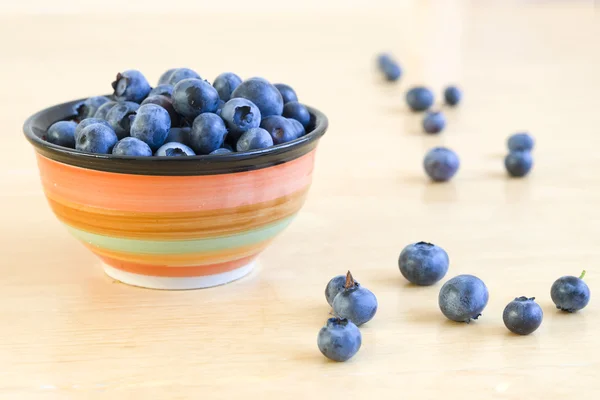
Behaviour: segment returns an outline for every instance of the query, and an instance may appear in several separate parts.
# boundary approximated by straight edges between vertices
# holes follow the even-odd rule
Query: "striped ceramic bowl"
[[[30,117],[24,125],[25,135],[35,148],[42,184],[48,201],[55,214],[71,233],[103,261],[105,272],[115,279],[136,286],[161,289],[187,289],[208,287],[227,283],[248,274],[253,268],[257,256],[292,220],[303,204],[311,183],[316,147],[319,139],[326,131],[327,119],[321,112],[310,108],[313,122],[308,134],[294,141],[266,149],[225,155],[182,157],[132,157],[90,154],[50,144],[43,139],[47,128],[56,121],[73,118],[80,100],[48,108]]]

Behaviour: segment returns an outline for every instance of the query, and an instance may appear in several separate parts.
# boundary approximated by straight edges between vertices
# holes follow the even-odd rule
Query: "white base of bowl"
[[[206,288],[225,284],[234,281],[243,277],[249,273],[254,269],[256,263],[254,261],[246,265],[231,271],[213,275],[197,277],[165,277],[141,275],[120,270],[104,264],[104,270],[107,275],[114,279],[129,285],[146,288],[165,290],[185,290]]]

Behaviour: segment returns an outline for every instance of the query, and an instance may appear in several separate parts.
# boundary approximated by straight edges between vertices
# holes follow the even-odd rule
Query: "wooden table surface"
[[[0,399],[98,399],[287,398],[512,399],[597,399],[600,388],[600,239],[600,98],[600,16],[592,2],[477,2],[423,1],[344,9],[224,12],[174,7],[171,13],[106,12],[65,15],[4,14],[0,16],[3,147],[0,158],[2,221],[0,228]],[[314,182],[308,201],[295,222],[260,258],[260,267],[249,276],[226,286],[196,291],[172,292],[144,290],[117,283],[103,274],[99,261],[63,229],[51,212],[43,196],[31,147],[20,134],[26,116],[51,104],[109,91],[112,78],[121,69],[138,68],[154,81],[164,69],[188,65],[209,79],[230,69],[245,77],[260,75],[295,86],[301,100],[326,112],[331,128],[320,144]],[[452,323],[442,316],[437,305],[438,285],[423,288],[409,287],[398,272],[397,256],[406,243],[427,240],[446,248],[452,262],[447,278],[466,272],[481,277],[491,292],[483,317],[471,325]],[[379,297],[379,310],[374,319],[362,328],[363,347],[348,363],[327,362],[316,346],[316,334],[330,314],[322,291],[331,277],[349,270]],[[448,128],[438,137],[421,133],[419,116],[408,112],[402,96],[410,85],[427,84],[438,94],[448,82],[464,88],[464,104],[447,112]],[[551,283],[561,275],[578,275],[585,267],[593,298],[586,309],[572,316],[556,311],[549,296]],[[545,312],[541,328],[526,338],[510,334],[502,323],[502,310],[509,301],[518,295],[535,296]],[[536,137],[534,172],[525,179],[507,179],[503,165],[507,136],[519,130],[528,130]],[[451,184],[429,184],[422,170],[423,153],[437,144],[456,149],[463,164]],[[406,71],[399,84],[384,84],[374,72],[374,56],[381,50],[393,51]]]

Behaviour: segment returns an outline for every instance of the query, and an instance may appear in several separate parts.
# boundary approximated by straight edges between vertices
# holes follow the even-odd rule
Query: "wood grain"
[[[122,14],[114,9],[92,15],[0,16],[3,146],[1,165],[3,219],[0,229],[0,399],[129,399],[252,398],[275,399],[317,398],[496,399],[596,399],[600,390],[600,301],[596,298],[599,288],[600,186],[599,111],[600,17],[591,2],[422,2],[375,8],[266,14],[256,11],[217,13],[195,11],[160,15]],[[100,262],[60,226],[43,196],[32,149],[20,134],[25,117],[47,105],[107,91],[114,74],[121,69],[141,68],[154,82],[164,69],[188,65],[209,79],[228,69],[247,77],[259,75],[295,86],[301,100],[324,111],[330,117],[330,130],[319,147],[313,186],[298,220],[262,254],[259,270],[231,285],[201,291],[167,292],[138,289],[115,283],[101,273]],[[445,247],[451,258],[450,276],[468,272],[483,278],[490,290],[490,301],[481,320],[468,326],[445,321],[437,307],[438,287],[414,288],[405,284],[397,268],[396,259],[404,244],[424,239]],[[330,311],[322,293],[329,278],[349,270],[378,296],[380,307],[375,319],[362,328],[364,346],[352,361],[339,365],[325,360],[316,348],[316,335]],[[465,91],[464,104],[448,113],[448,128],[441,136],[425,136],[420,129],[420,116],[407,112],[402,93],[413,84],[428,84],[439,94],[446,83],[458,83]],[[549,295],[551,283],[561,275],[577,275],[585,267],[592,297],[588,308],[572,316],[555,311]],[[526,180],[507,180],[502,163],[507,135],[527,129],[537,138],[534,171]],[[546,313],[541,328],[529,337],[515,337],[503,327],[501,312],[514,296],[536,296]],[[423,154],[434,145],[448,145],[457,151],[463,164],[454,181],[444,185],[428,184],[421,167]],[[406,73],[399,85],[384,85],[373,71],[375,53],[390,50],[400,59]]]

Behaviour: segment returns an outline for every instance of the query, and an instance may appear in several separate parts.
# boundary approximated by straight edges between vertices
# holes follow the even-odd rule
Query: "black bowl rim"
[[[315,126],[309,133],[295,140],[268,148],[238,153],[215,155],[202,155],[183,157],[155,157],[121,156],[109,154],[98,154],[88,153],[52,144],[42,139],[49,126],[57,121],[72,119],[77,116],[77,108],[86,99],[80,99],[48,107],[34,114],[25,121],[23,131],[27,139],[35,148],[37,152],[46,157],[58,162],[84,168],[107,172],[142,175],[179,176],[213,175],[249,171],[265,168],[287,162],[298,158],[308,153],[316,147],[318,141],[325,133],[328,127],[328,119],[323,113],[314,108],[307,106],[310,114],[314,116]]]

